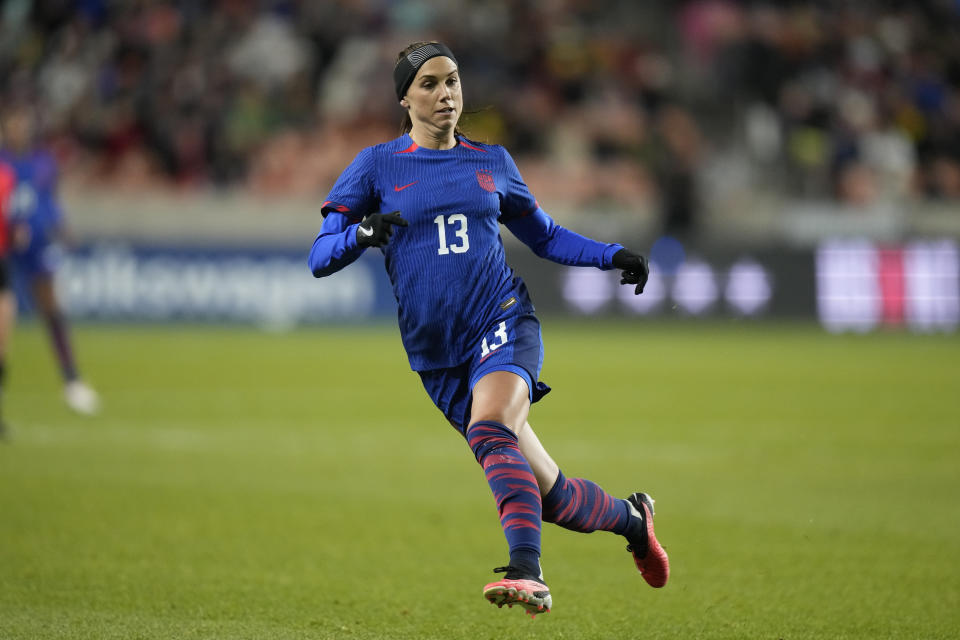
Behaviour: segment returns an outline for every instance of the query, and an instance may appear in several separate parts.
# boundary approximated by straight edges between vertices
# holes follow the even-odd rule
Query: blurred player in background
[[[324,222],[310,254],[309,263],[316,278],[331,274],[353,262],[370,246],[381,249],[399,306],[400,333],[412,368],[418,372],[429,395],[455,428],[466,438],[494,494],[510,553],[509,565],[495,570],[506,576],[485,586],[482,593],[493,604],[520,604],[532,615],[550,610],[553,602],[540,568],[541,520],[579,531],[607,530],[625,536],[636,565],[649,585],[663,587],[670,571],[667,556],[653,534],[653,501],[645,493],[635,493],[625,500],[613,498],[589,480],[565,477],[539,441],[527,420],[531,406],[550,390],[538,377],[544,356],[539,324],[523,281],[507,266],[499,228],[501,222],[539,256],[567,265],[623,270],[622,282],[641,292],[648,276],[647,260],[617,244],[602,244],[560,227],[538,206],[504,147],[468,141],[457,128],[463,105],[458,65],[451,51],[443,44],[422,42],[410,45],[399,55],[394,71],[396,96],[407,113],[401,138],[364,149],[340,176],[322,207]]]
[[[10,201],[15,187],[16,179],[13,169],[4,162],[0,161],[0,440],[4,437],[7,431],[3,416],[3,395],[6,370],[6,355],[7,347],[15,319],[15,301],[11,285],[7,255],[8,251],[7,214]]]
[[[12,167],[16,175],[16,186],[10,201],[9,218],[10,253],[14,273],[28,284],[31,297],[48,330],[64,383],[64,398],[70,408],[81,414],[92,415],[98,411],[100,402],[97,393],[80,378],[75,361],[66,319],[56,299],[53,276],[64,233],[63,214],[57,196],[57,168],[52,155],[34,147],[34,117],[29,107],[16,105],[7,109],[0,118],[0,159]]]

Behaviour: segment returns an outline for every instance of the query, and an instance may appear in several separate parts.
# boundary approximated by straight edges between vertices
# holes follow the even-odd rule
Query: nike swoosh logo
[[[419,180],[418,180],[402,186],[399,186],[395,185],[394,190],[395,188],[395,192],[399,192],[419,182]]]
[[[359,232],[366,237],[371,237],[374,233],[372,229],[363,227],[364,226],[357,227]]]

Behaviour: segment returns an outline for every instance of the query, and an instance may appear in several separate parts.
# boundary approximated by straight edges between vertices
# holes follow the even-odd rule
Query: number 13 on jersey
[[[485,358],[495,350],[501,347],[508,342],[509,338],[507,332],[505,321],[501,321],[493,334],[493,340],[488,342],[487,336],[483,338],[481,346],[481,359]]]
[[[465,253],[469,248],[469,239],[467,234],[468,220],[466,216],[462,214],[453,214],[446,216],[441,214],[436,217],[433,222],[438,226],[439,242],[438,255],[447,255],[451,252],[456,253]],[[452,229],[454,236],[454,243],[448,245],[447,240],[447,226],[456,227]]]

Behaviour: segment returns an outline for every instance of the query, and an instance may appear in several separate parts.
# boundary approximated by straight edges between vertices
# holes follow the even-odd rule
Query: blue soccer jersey
[[[57,173],[56,162],[49,153],[42,151],[32,151],[20,154],[7,150],[0,150],[0,159],[12,167],[17,177],[17,184],[9,203],[9,217],[11,222],[29,224],[34,242],[46,243],[52,240],[56,230],[62,223],[62,212],[57,199]]]
[[[472,142],[461,137],[454,149],[437,150],[419,147],[407,134],[393,141],[364,149],[340,176],[322,207],[324,222],[308,259],[315,277],[331,274],[358,258],[363,250],[356,242],[356,228],[363,217],[373,213],[399,211],[410,226],[396,228],[391,240],[382,250],[397,302],[401,335],[412,369],[419,371],[451,367],[464,362],[482,334],[503,317],[533,312],[523,285],[506,262],[498,225],[504,224],[540,256],[566,264],[611,269],[611,258],[622,245],[599,243],[557,226],[541,209],[523,181],[512,158],[503,147]]]

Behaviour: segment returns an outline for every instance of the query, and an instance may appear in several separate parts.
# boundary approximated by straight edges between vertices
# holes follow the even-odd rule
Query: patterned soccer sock
[[[489,485],[495,497],[502,527],[510,549],[510,564],[525,572],[540,575],[539,562],[541,535],[541,498],[538,486],[530,465],[519,450],[517,435],[501,423],[490,421],[478,421],[467,429],[466,438],[477,460],[483,468]]]
[[[625,533],[630,522],[630,512],[626,501],[612,497],[591,481],[580,478],[567,479],[561,471],[552,489],[543,499],[543,521],[554,523],[570,530],[587,533],[597,530],[609,531],[621,535]]]
[[[68,382],[77,379],[78,375],[69,338],[65,318],[61,315],[56,313],[46,318],[47,326],[54,348],[63,379]]]

